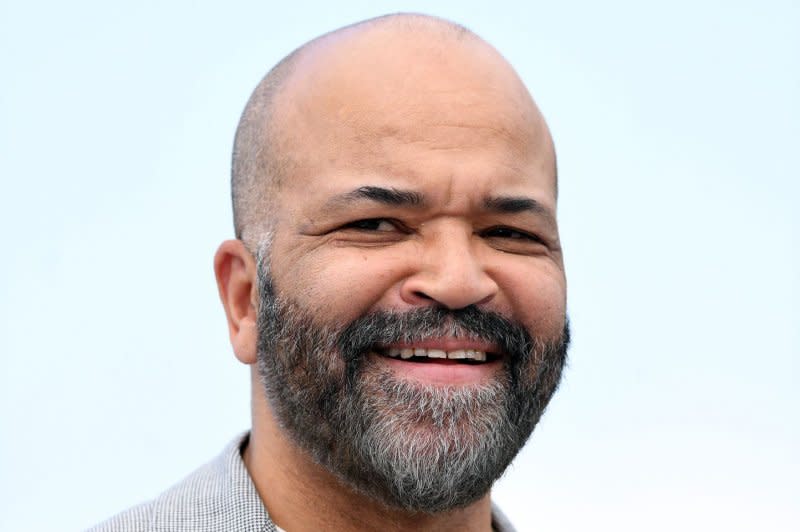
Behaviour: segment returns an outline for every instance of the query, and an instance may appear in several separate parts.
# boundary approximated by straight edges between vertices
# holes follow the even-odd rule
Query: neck
[[[491,530],[491,506],[488,494],[468,507],[435,514],[413,513],[389,507],[370,497],[355,491],[323,467],[313,461],[307,453],[296,446],[284,433],[277,423],[265,399],[259,380],[256,376],[253,380],[253,428],[249,442],[244,452],[244,461],[257,490],[273,522],[288,532],[320,530],[389,532],[404,530],[433,531],[465,531],[486,532]]]

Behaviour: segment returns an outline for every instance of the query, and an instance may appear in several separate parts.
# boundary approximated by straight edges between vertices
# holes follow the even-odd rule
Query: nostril
[[[498,287],[493,278],[484,271],[469,267],[462,272],[434,271],[427,269],[420,269],[401,281],[399,288],[399,295],[406,304],[427,306],[433,304],[446,308],[462,308],[472,304],[484,303],[492,299],[498,291]]]

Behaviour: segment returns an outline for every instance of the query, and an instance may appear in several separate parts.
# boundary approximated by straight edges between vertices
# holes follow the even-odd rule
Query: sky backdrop
[[[799,249],[800,143],[800,4],[793,1],[423,2],[87,1],[0,1],[0,243],[0,530],[79,530],[160,492],[218,453],[231,438],[249,427],[249,372],[232,355],[212,273],[215,246],[232,235],[228,165],[235,126],[249,93],[269,68],[297,46],[321,33],[366,18],[395,11],[420,11],[460,21],[496,46],[517,69],[550,123],[559,156],[561,232],[565,253],[574,341],[565,381],[528,445],[495,489],[495,499],[522,531],[798,530],[800,523]]]

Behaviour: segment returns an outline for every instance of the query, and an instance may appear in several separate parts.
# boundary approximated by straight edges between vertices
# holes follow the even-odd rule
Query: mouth
[[[404,361],[422,363],[452,363],[470,365],[480,365],[488,362],[492,362],[501,358],[499,354],[478,349],[457,349],[449,350],[432,348],[414,347],[400,347],[378,348],[374,351],[381,356],[394,359],[399,359]]]

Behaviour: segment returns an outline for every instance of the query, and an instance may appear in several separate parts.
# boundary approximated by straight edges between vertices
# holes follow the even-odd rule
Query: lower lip
[[[377,359],[388,367],[395,373],[404,378],[411,380],[440,385],[467,385],[484,383],[492,379],[500,369],[502,362],[498,360],[490,361],[479,364],[467,364],[448,359],[436,359],[426,362],[418,362],[382,356],[372,352],[371,356]]]

